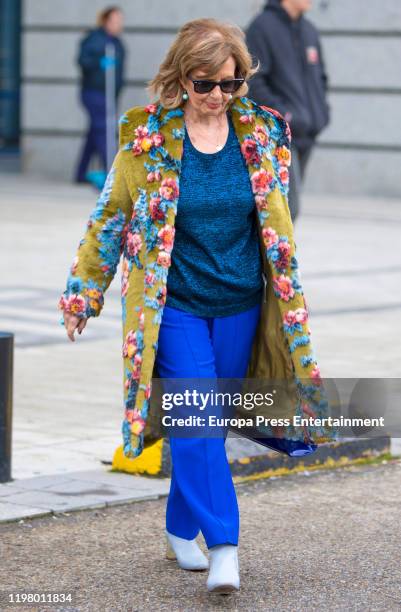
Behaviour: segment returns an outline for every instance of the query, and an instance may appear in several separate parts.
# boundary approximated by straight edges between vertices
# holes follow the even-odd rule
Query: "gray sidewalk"
[[[166,478],[159,478],[143,477],[122,473],[115,473],[102,469],[97,470],[82,471],[23,479],[19,479],[9,483],[0,484],[0,523],[53,514],[75,511],[90,508],[101,508],[121,504],[158,498],[168,495],[170,479]]]
[[[0,517],[7,518],[7,511],[18,513],[21,508],[9,508],[11,504],[31,508],[34,513],[43,509],[40,496],[24,491],[55,490],[52,507],[58,508],[61,483],[68,483],[76,504],[113,502],[132,494],[132,483],[146,496],[165,495],[167,482],[106,472],[115,451],[121,444],[120,428],[123,415],[121,346],[122,336],[118,271],[106,295],[104,310],[99,318],[90,320],[82,335],[72,344],[66,337],[56,306],[88,217],[98,195],[91,187],[54,183],[3,175],[0,188],[1,211],[0,240],[0,330],[15,332],[14,408],[12,484],[0,485]],[[303,286],[311,313],[311,328],[315,353],[324,377],[400,377],[401,349],[396,340],[398,318],[400,311],[401,252],[399,246],[401,203],[395,200],[317,197],[305,196],[302,214],[294,229]],[[87,487],[88,479],[103,486]],[[394,444],[394,452],[399,452],[399,445]],[[38,478],[50,476],[48,482]]]

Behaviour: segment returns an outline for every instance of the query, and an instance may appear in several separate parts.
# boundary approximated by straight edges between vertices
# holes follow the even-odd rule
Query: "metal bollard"
[[[14,334],[7,332],[0,332],[0,482],[7,482],[11,480],[11,453],[12,431],[12,410],[13,388],[13,356]]]

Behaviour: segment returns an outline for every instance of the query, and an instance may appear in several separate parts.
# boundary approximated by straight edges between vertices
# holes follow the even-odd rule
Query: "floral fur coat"
[[[124,456],[132,458],[139,456],[145,447],[161,437],[157,424],[161,413],[158,398],[152,394],[152,378],[158,377],[155,365],[159,329],[166,299],[166,282],[174,246],[175,222],[179,197],[179,181],[185,129],[183,107],[169,110],[159,104],[130,108],[119,120],[119,148],[101,193],[87,223],[85,234],[80,242],[67,279],[67,287],[60,298],[58,308],[81,317],[98,317],[103,306],[105,292],[113,279],[122,254],[121,289],[123,328],[124,398],[125,412],[122,428]],[[233,99],[230,108],[233,123],[253,189],[259,232],[260,246],[267,287],[246,376],[253,379],[285,379],[295,382],[298,400],[296,412],[302,416],[325,416],[327,404],[318,366],[312,350],[307,307],[300,282],[292,224],[287,201],[290,158],[290,128],[278,112],[258,105],[247,96]],[[334,433],[323,426],[317,429],[316,442],[329,441]],[[291,425],[281,435],[294,439],[300,439]],[[303,429],[303,440],[310,439],[310,430]],[[279,435],[272,427],[271,436]]]

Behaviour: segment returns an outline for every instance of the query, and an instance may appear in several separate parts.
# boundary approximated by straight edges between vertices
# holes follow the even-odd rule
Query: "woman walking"
[[[258,105],[246,96],[248,79],[256,72],[239,27],[209,19],[198,19],[183,25],[148,89],[156,102],[128,110],[120,120],[120,148],[76,254],[60,305],[68,337],[74,341],[74,331],[82,332],[89,316],[99,316],[105,295],[123,253],[122,270],[123,344],[125,417],[122,428],[125,456],[135,458],[160,436],[154,425],[159,407],[152,403],[152,376],[164,379],[283,378],[296,381],[300,396],[297,410],[322,414],[319,370],[312,351],[306,304],[299,280],[292,225],[287,202],[290,134],[287,124],[276,111]],[[225,437],[171,437],[170,442],[172,463],[171,486],[166,509],[167,556],[189,571],[210,568],[206,586],[210,592],[228,593],[240,589],[238,554],[239,526],[238,504],[225,450]],[[209,552],[209,561],[194,540],[201,530]],[[295,437],[290,426],[280,431],[280,436]],[[322,428],[319,439],[327,439],[330,434]]]

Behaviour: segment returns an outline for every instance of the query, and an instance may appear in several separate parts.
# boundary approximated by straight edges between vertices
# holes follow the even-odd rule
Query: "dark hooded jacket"
[[[116,88],[117,97],[123,85],[123,81],[125,50],[123,45],[119,38],[111,35],[102,27],[98,27],[88,32],[81,42],[78,57],[78,62],[82,71],[82,77],[81,84],[83,89],[95,89],[105,92],[105,70],[102,66],[101,62],[106,50],[106,44],[112,44],[114,48],[116,62],[115,66]]]
[[[287,118],[290,124],[294,144],[301,148],[307,148],[312,145],[316,137],[329,122],[329,108],[326,98],[328,80],[326,75],[318,33],[313,24],[303,16],[296,20],[291,19],[287,12],[282,8],[280,0],[270,0],[262,12],[249,25],[246,32],[246,41],[255,64],[257,59],[261,62],[260,70],[249,81],[249,97],[259,104],[274,108]]]

